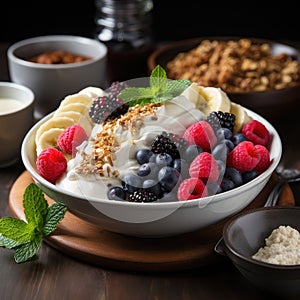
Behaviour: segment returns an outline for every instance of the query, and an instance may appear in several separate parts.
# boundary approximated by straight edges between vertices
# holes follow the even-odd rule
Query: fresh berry
[[[159,170],[158,166],[154,163],[152,162],[148,162],[150,163],[145,163],[139,166],[137,173],[138,176],[150,178],[154,178],[156,177]]]
[[[171,166],[171,165],[173,162],[172,156],[170,154],[166,153],[160,153],[156,155],[156,162],[157,166],[161,167],[166,166]]]
[[[187,147],[183,153],[182,158],[186,160],[189,163],[191,163],[199,154],[203,152],[203,149],[197,145],[195,144],[194,144],[187,146]]]
[[[128,111],[129,105],[123,102],[123,101],[119,96],[120,91],[129,86],[123,82],[114,82],[107,91],[107,95],[98,97],[93,101],[89,111],[89,115],[94,123],[100,124],[105,121],[117,118],[124,114]]]
[[[234,114],[227,112],[217,111],[218,112],[214,111],[215,112],[212,112],[208,115],[206,120],[209,122],[214,129],[215,130],[220,128],[228,128],[232,133],[235,124],[235,120],[236,118]]]
[[[150,179],[144,180],[142,188],[147,190],[153,193],[159,198],[161,197],[163,192],[162,191],[160,184],[156,181],[158,180]]]
[[[223,179],[220,186],[223,193],[224,192],[234,189],[232,188],[235,188],[235,185],[233,181],[227,178],[223,178]]]
[[[44,178],[50,182],[55,183],[57,179],[63,175],[67,168],[67,161],[65,157],[62,152],[55,148],[50,147],[46,149],[41,152],[37,158],[36,164],[38,173]]]
[[[133,192],[133,193],[129,195],[129,201],[132,202],[153,202],[158,200],[158,198],[155,194],[148,190],[144,189],[139,189]]]
[[[177,135],[172,133],[162,132],[162,134],[156,136],[151,145],[151,150],[156,154],[162,153],[166,153],[170,155],[173,159],[178,158],[181,156],[181,152],[184,151],[187,145],[187,141],[185,139],[181,138]]]
[[[141,176],[140,178],[137,174],[129,173],[124,176],[122,180],[122,185],[125,191],[131,193],[132,193],[142,187],[142,183]]]
[[[231,139],[233,134],[231,130],[225,127],[221,127],[223,128],[219,128],[216,132],[216,135],[218,140],[221,141],[225,139],[229,139],[229,140]]]
[[[177,194],[178,200],[181,201],[191,200],[200,198],[205,197],[208,195],[208,191],[205,184],[204,183],[201,179],[195,178],[189,178],[184,180],[183,180],[179,186]]]
[[[247,137],[243,134],[239,132],[240,133],[237,133],[233,134],[233,135],[231,139],[233,143],[234,146],[237,146],[240,142],[244,141],[248,141]]]
[[[270,159],[270,155],[268,150],[265,146],[259,145],[255,145],[255,147],[258,152],[260,156],[260,159],[256,167],[255,168],[256,171],[260,174],[266,170],[267,170],[271,163]]]
[[[136,154],[136,158],[137,162],[141,165],[145,163],[148,163],[150,158],[153,154],[153,153],[150,149],[146,148],[142,148],[144,149],[139,149]]]
[[[59,136],[57,142],[58,147],[64,152],[71,155],[76,154],[77,150],[77,147],[84,141],[88,139],[88,136],[84,128],[78,124],[75,124],[65,129]]]
[[[270,134],[268,130],[265,126],[265,125],[260,122],[257,120],[252,120],[248,122],[242,127],[241,133],[245,135],[247,139],[251,141],[255,144],[257,144],[265,146],[267,145],[270,139]]]
[[[242,173],[254,169],[257,165],[260,159],[260,156],[255,146],[252,142],[248,141],[244,141],[240,143],[228,154],[227,159],[227,165],[228,167],[232,167],[236,169]]]
[[[242,175],[237,169],[229,167],[227,167],[224,174],[224,177],[231,180],[234,184],[236,188],[237,187],[243,184],[243,180]]]
[[[219,143],[221,144],[217,144],[213,149],[211,153],[216,160],[220,160],[225,161],[228,153],[229,151],[225,143]]]
[[[113,186],[115,187],[111,187],[107,192],[107,196],[109,200],[119,200],[123,201],[127,199],[126,198],[127,195],[123,188],[118,186]]]
[[[202,148],[204,151],[208,151],[212,149],[216,144],[217,143],[217,139],[214,131],[210,124],[207,121],[203,120],[193,124],[187,128],[183,136],[184,139],[190,144],[195,144]]]
[[[193,177],[202,179],[205,183],[208,182],[217,181],[219,177],[219,167],[217,162],[211,153],[207,152],[202,152],[194,159],[190,166],[189,171],[190,177]]]
[[[165,166],[160,169],[158,173],[158,180],[163,190],[169,192],[175,187],[178,182],[178,181],[180,178],[180,173],[174,168],[169,166]]]
[[[257,171],[255,169],[253,170],[242,173],[243,182],[245,183],[249,182],[255,178],[259,175]]]

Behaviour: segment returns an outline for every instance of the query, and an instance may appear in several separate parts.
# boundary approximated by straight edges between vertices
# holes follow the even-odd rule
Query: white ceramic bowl
[[[0,156],[0,167],[7,167],[17,162],[21,157],[21,145],[24,138],[29,129],[31,128],[34,123],[33,115],[34,99],[35,101],[34,93],[27,87],[17,84],[9,82],[0,82],[0,141],[1,145]]]
[[[35,181],[37,181],[45,193],[53,199],[57,201],[63,201],[68,207],[69,211],[83,219],[98,225],[102,228],[115,232],[133,236],[146,237],[162,237],[182,234],[206,227],[242,210],[255,198],[264,187],[281,159],[282,147],[281,140],[275,128],[266,120],[254,112],[247,110],[248,114],[252,117],[262,122],[271,133],[272,141],[270,151],[270,155],[272,162],[269,168],[263,173],[256,178],[244,185],[223,193],[208,197],[194,200],[186,201],[162,203],[138,203],[118,201],[112,201],[104,199],[89,198],[77,195],[71,191],[63,190],[52,184],[43,178],[37,173],[36,168],[35,134],[37,130],[45,121],[51,117],[51,113],[32,127],[24,139],[21,152],[24,165]]]
[[[32,89],[36,96],[35,107],[35,116],[39,119],[57,108],[62,99],[66,96],[75,93],[79,90],[87,86],[100,86],[105,87],[106,83],[106,67],[107,47],[102,43],[96,40],[84,37],[65,35],[52,35],[31,38],[17,42],[10,46],[7,52],[9,72],[11,81],[17,83],[24,85]],[[93,59],[76,63],[64,64],[42,64],[28,61],[28,59],[39,54],[57,50],[63,50],[77,54],[91,57]]]

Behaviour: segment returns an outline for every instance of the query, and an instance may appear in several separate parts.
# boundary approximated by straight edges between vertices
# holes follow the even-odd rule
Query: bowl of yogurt
[[[220,88],[204,87],[191,83],[186,88],[176,95],[169,96],[161,102],[144,101],[143,104],[135,104],[124,109],[124,101],[119,111],[107,120],[107,114],[100,110],[118,99],[113,94],[118,88],[114,86],[105,91],[98,87],[87,87],[63,99],[58,109],[45,117],[31,128],[24,139],[22,146],[22,159],[27,170],[48,196],[55,200],[64,202],[71,213],[106,230],[137,237],[161,237],[179,235],[206,227],[240,211],[253,201],[266,184],[280,160],[282,148],[281,140],[275,128],[263,117],[231,101]],[[216,138],[213,132],[214,141],[208,138],[201,152],[204,159],[218,156],[218,163],[205,169],[207,179],[195,182],[197,186],[187,195],[189,189],[185,185],[195,181],[189,174],[183,175],[184,164],[181,159],[181,171],[175,171],[175,157],[170,165],[160,166],[157,175],[159,188],[157,194],[152,188],[150,193],[146,192],[146,180],[139,181],[150,165],[156,167],[161,164],[161,157],[157,154],[160,148],[169,148],[187,161],[193,160],[193,152],[197,147],[187,150],[190,145],[184,144],[186,131],[197,122],[203,125],[212,111],[219,112],[223,111],[235,115],[235,121],[231,124],[233,133],[238,134],[246,122],[256,119],[269,133],[268,147],[269,162],[266,168],[249,180],[244,179],[233,188],[229,188],[230,183],[224,180],[222,193],[215,184],[226,173],[234,170],[225,171],[227,155],[223,156],[215,149],[221,138]],[[57,144],[60,134],[74,123],[81,125],[90,137],[78,146],[74,155],[66,155],[67,167],[64,173],[52,183],[40,174],[37,167],[37,158],[49,147],[59,148]],[[145,155],[151,146],[156,155],[149,159],[144,167]],[[131,90],[126,88],[137,85],[136,81],[128,80],[123,87],[131,96]],[[177,145],[179,150],[172,150],[173,144]],[[167,154],[162,162],[167,164]],[[127,195],[119,194],[122,189]],[[144,178],[154,181],[150,176]],[[192,169],[197,172],[197,165]],[[119,95],[125,95],[122,90]],[[233,181],[240,181],[236,177]]]
[[[22,141],[26,134],[33,124],[33,108],[35,97],[34,93],[27,87],[17,84],[9,82],[0,82],[0,126],[1,130],[0,135],[1,148],[0,157],[0,167],[7,167],[17,162],[21,157],[21,147]]]

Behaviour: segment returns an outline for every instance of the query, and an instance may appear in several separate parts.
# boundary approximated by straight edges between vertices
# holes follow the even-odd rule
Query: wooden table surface
[[[192,270],[180,272],[147,273],[122,271],[100,267],[74,259],[43,243],[39,253],[38,260],[21,264],[14,263],[13,252],[0,247],[0,300],[13,299],[47,300],[68,299],[102,299],[144,299],[244,299],[267,299],[269,295],[257,289],[239,274],[237,270],[226,258],[221,262]],[[300,162],[299,112],[296,111],[273,123],[282,137],[284,157],[291,158]],[[0,217],[11,215],[8,205],[8,196],[13,183],[25,169],[21,161],[8,168],[0,169]],[[9,81],[6,57],[6,50],[9,44],[0,44],[0,81]],[[291,186],[296,199],[296,205],[299,205],[300,189],[296,183]]]

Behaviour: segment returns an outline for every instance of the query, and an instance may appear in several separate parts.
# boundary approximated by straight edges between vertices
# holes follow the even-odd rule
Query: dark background
[[[287,1],[281,1],[276,6],[276,2],[256,1],[244,1],[238,2],[234,5],[227,1],[218,2],[214,1],[196,1],[186,0],[177,5],[172,1],[162,0],[153,0],[154,4],[153,15],[153,32],[155,40],[159,41],[170,40],[177,40],[186,38],[215,35],[215,36],[228,35],[265,38],[277,40],[283,40],[300,41],[299,27],[300,15],[297,9]],[[94,0],[81,0],[71,1],[67,0],[37,1],[6,1],[5,8],[2,0],[0,15],[0,41],[10,43],[33,36],[52,34],[72,34],[93,37],[95,28],[94,18],[95,12]]]

